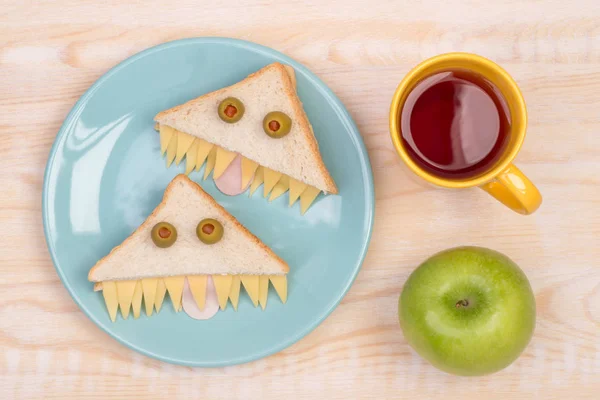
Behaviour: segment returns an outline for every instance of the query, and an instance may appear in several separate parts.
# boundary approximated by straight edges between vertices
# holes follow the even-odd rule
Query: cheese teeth
[[[203,178],[207,179],[212,171],[214,179],[218,179],[235,158],[236,154],[206,141],[176,130],[168,126],[162,125],[159,127],[161,154],[165,155],[167,167],[171,166],[173,162],[177,165],[185,158],[186,165],[185,173],[189,174],[194,170],[199,171],[202,165],[206,164]],[[289,207],[293,206],[299,198],[301,213],[304,214],[312,204],[320,192],[320,190],[296,180],[288,176],[265,167],[261,166],[252,160],[242,157],[242,176],[241,187],[245,188],[252,178],[250,189],[250,197],[259,186],[263,185],[263,195],[271,201],[289,191]]]
[[[141,312],[143,303],[147,316],[152,315],[153,311],[159,312],[167,293],[176,312],[182,311],[182,296],[185,279],[187,279],[194,299],[200,309],[204,309],[206,297],[207,275],[195,275],[191,276],[179,276],[159,278],[146,278],[138,280],[104,281],[95,284],[94,291],[102,290],[106,306],[112,321],[116,320],[118,310],[120,309],[122,317],[127,319],[132,309],[134,318],[138,318]],[[283,275],[212,275],[219,303],[220,309],[224,311],[229,300],[236,312],[242,285],[252,301],[255,308],[259,305],[264,310],[267,302],[269,283],[273,286],[276,292],[283,303],[287,302],[287,277]]]

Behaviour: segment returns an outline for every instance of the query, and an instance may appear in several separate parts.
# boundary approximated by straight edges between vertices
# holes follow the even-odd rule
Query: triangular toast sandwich
[[[263,194],[272,200],[289,190],[289,203],[291,207],[299,198],[303,214],[321,191],[327,194],[338,194],[338,189],[324,163],[310,123],[295,90],[295,74],[293,68],[277,63],[273,63],[250,75],[238,83],[204,95],[172,108],[161,112],[155,116],[155,127],[160,131],[161,152],[166,155],[167,167],[174,161],[177,165],[186,157],[186,174],[199,169],[206,162],[204,180],[213,172],[213,178],[218,179],[238,154],[242,157],[241,187],[245,188],[250,184],[251,194],[264,182]]]
[[[180,311],[184,282],[186,278],[199,309],[204,309],[207,279],[211,275],[217,294],[220,308],[224,310],[229,299],[236,310],[242,285],[255,305],[265,307],[270,281],[283,302],[287,299],[287,279],[288,265],[269,248],[243,226],[198,185],[181,173],[167,187],[162,201],[140,227],[102,259],[89,271],[88,279],[95,283],[94,290],[102,290],[111,319],[115,321],[118,307],[125,319],[132,308],[135,318],[139,316],[143,299],[147,315],[151,315],[154,309],[159,312],[167,292],[176,311]]]

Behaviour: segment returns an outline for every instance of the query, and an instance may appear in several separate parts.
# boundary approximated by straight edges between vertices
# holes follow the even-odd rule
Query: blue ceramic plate
[[[192,366],[224,366],[256,360],[281,350],[305,336],[330,314],[350,287],[360,268],[370,240],[374,210],[373,180],[367,153],[358,130],[341,102],[315,75],[295,61],[273,50],[243,41],[217,38],[200,38],[171,42],[144,51],[119,64],[95,83],[74,106],[57,136],[47,164],[43,194],[43,217],[47,244],[59,276],[80,308],[101,328],[120,342],[141,353],[168,362]],[[298,92],[315,132],[325,162],[340,190],[340,195],[321,196],[304,216],[300,216],[299,203],[288,209],[287,194],[270,203],[260,196],[260,190],[250,199],[247,194],[231,197],[220,194],[212,180],[201,181],[203,169],[190,176],[252,232],[290,264],[288,301],[284,306],[272,289],[266,311],[253,307],[246,294],[241,294],[237,313],[230,306],[208,321],[195,321],[183,313],[175,313],[167,303],[158,315],[125,320],[119,316],[115,324],[110,321],[101,293],[93,291],[86,274],[93,265],[135,230],[160,202],[165,188],[176,174],[183,172],[184,163],[167,169],[159,151],[159,138],[153,127],[153,117],[158,112],[200,95],[232,84],[275,60],[289,64],[296,69]]]

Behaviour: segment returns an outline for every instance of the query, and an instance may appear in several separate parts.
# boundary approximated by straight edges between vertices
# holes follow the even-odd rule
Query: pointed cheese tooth
[[[206,292],[208,277],[207,275],[192,275],[187,277],[188,283],[194,299],[197,305],[200,310],[204,310],[206,301]]]
[[[158,278],[156,293],[155,300],[155,306],[157,314],[160,310],[162,306],[165,297],[166,291],[166,287],[164,281],[164,279],[160,278]]]
[[[255,307],[258,305],[259,293],[259,275],[240,275],[241,281],[245,289],[253,303]]]
[[[177,148],[175,162],[178,166],[180,162],[181,162],[193,143],[195,138],[191,135],[178,131],[177,132],[178,137],[177,142]]]
[[[242,157],[241,165],[242,173],[241,187],[242,189],[247,187],[256,171],[259,166],[259,164],[245,157]]]
[[[212,171],[215,165],[216,159],[216,152],[217,146],[213,146],[208,155],[206,166],[204,173],[204,180],[206,180]]]
[[[216,290],[219,304],[221,311],[225,309],[227,304],[227,300],[230,292],[232,281],[232,275],[212,275],[213,282]]]
[[[105,281],[101,283],[103,289],[102,291],[105,302],[111,321],[115,323],[119,303],[118,302],[118,298],[116,285],[114,281]]]
[[[128,280],[126,281],[116,281],[117,293],[119,304],[121,310],[121,314],[124,319],[127,319],[130,311],[131,304],[133,297],[136,285],[136,280]]]
[[[241,280],[239,275],[234,275],[232,278],[231,288],[230,289],[229,298],[235,311],[237,311],[238,304],[239,300],[239,296]]]
[[[133,314],[135,319],[139,318],[141,309],[142,299],[142,294],[143,294],[141,281],[138,280],[136,283],[134,292],[132,300],[132,306]]]
[[[237,153],[229,151],[219,147],[217,147],[215,165],[213,175],[213,179],[218,179],[223,173],[231,163],[234,159],[236,157]]]
[[[259,278],[259,304],[260,304],[263,311],[266,307],[268,296],[269,280],[269,276],[267,275],[260,275]]]
[[[157,289],[158,279],[149,278],[147,279],[142,279],[141,282],[145,307],[146,312],[147,316],[151,316],[153,312],[153,308],[155,304],[155,301]]]
[[[306,189],[307,185],[292,178],[290,178],[289,185],[289,206],[291,207],[297,200],[305,189]]]
[[[181,308],[181,302],[182,298],[184,281],[185,277],[183,276],[172,276],[170,277],[165,277],[164,282],[172,302],[174,309],[177,313]]]
[[[282,302],[282,303],[286,303],[287,299],[287,276],[285,275],[271,275],[269,278],[274,287]]]
[[[196,164],[197,159],[198,145],[198,140],[194,140],[191,145],[186,155],[186,165],[185,174],[188,175],[192,172]]]
[[[166,151],[175,130],[169,126],[161,125],[159,128],[160,142],[161,152],[161,156],[165,154]]]
[[[253,196],[252,195],[264,181],[264,168],[259,166],[256,171],[255,176],[250,188],[249,196]]]
[[[177,150],[177,146],[178,136],[176,133],[172,134],[171,139],[169,142],[166,152],[166,162],[167,168],[170,167],[176,156]]]
[[[307,187],[302,193],[300,197],[301,213],[304,214],[319,194],[320,190],[316,188],[311,186],[307,186]]]
[[[208,142],[198,138],[196,141],[197,143],[197,156],[195,166],[195,170],[198,172],[206,160],[211,150],[213,149],[214,145]]]
[[[269,199],[269,203],[270,202],[281,196],[283,194],[289,189],[289,177],[286,175],[282,175],[280,179],[275,186],[271,192]]]
[[[280,173],[267,168],[263,168],[264,170],[264,185],[263,190],[264,190],[263,194],[265,198],[266,198],[282,176],[282,174]]]

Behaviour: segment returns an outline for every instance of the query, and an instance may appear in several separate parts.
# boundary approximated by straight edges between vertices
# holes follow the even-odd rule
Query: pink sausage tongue
[[[183,309],[191,318],[199,320],[205,320],[211,318],[218,312],[219,306],[216,291],[211,277],[209,275],[206,290],[206,300],[204,310],[201,310],[197,305],[190,288],[187,279],[185,279],[182,300]]]
[[[237,155],[231,163],[219,178],[214,181],[218,189],[224,194],[232,196],[238,195],[244,192],[249,186],[253,179],[249,179],[249,183],[245,188],[241,188],[242,173],[241,164],[241,156]]]

